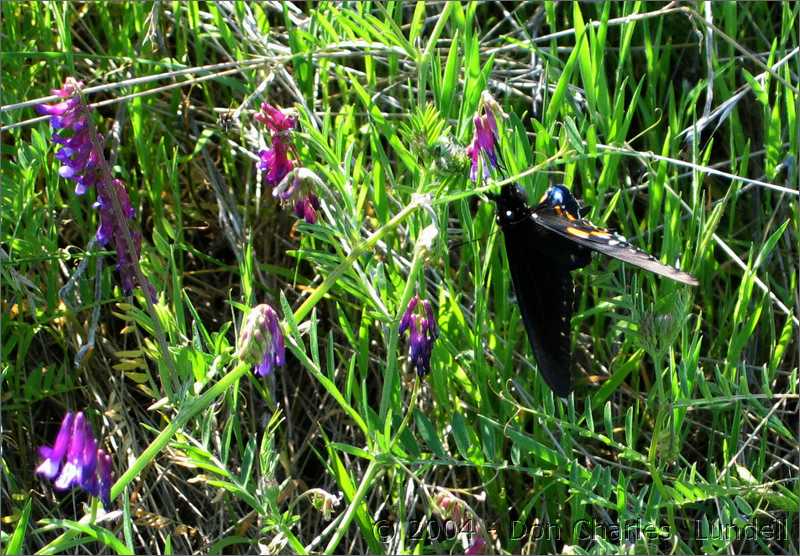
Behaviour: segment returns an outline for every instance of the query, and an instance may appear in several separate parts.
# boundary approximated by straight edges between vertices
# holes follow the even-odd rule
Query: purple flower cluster
[[[299,218],[303,218],[307,223],[312,224],[316,223],[317,215],[317,210],[319,210],[320,206],[318,197],[312,193],[308,193],[308,194],[297,199],[294,204],[294,213]]]
[[[62,88],[51,91],[64,100],[51,105],[43,104],[36,107],[38,113],[50,116],[50,125],[57,132],[52,135],[52,141],[61,146],[55,156],[61,163],[58,175],[76,182],[75,193],[83,196],[91,186],[96,188],[96,201],[93,206],[99,210],[101,222],[96,235],[98,241],[105,246],[113,242],[117,255],[117,267],[124,292],[129,295],[138,282],[136,270],[141,252],[141,235],[127,224],[136,216],[125,186],[121,180],[113,178],[102,151],[102,142],[91,120],[91,109],[85,105],[80,94],[82,83],[72,78],[67,78]],[[149,283],[138,285],[155,301],[155,291]],[[114,207],[114,197],[118,202],[121,214]],[[128,245],[128,234],[133,245]]]
[[[112,480],[112,463],[110,455],[98,448],[91,426],[81,411],[75,414],[68,412],[64,417],[53,447],[43,446],[39,448],[39,453],[43,460],[35,472],[53,482],[54,489],[63,491],[76,487],[81,488],[93,496],[99,497],[107,510],[110,506],[110,492]]]
[[[495,113],[505,116],[497,101],[485,90],[481,97],[478,110],[473,119],[475,129],[473,139],[465,151],[471,160],[470,180],[477,181],[478,168],[481,155],[486,156],[483,160],[483,179],[489,178],[490,172],[490,165],[497,168],[497,158],[495,147],[499,137]]]
[[[409,329],[409,358],[419,376],[424,376],[430,372],[430,361],[434,342],[438,336],[438,329],[431,304],[428,300],[421,300],[417,294],[410,301],[402,317],[399,328],[401,334]]]
[[[272,188],[279,184],[290,171],[294,168],[294,164],[292,160],[288,158],[288,146],[278,140],[274,140],[271,148],[260,151],[259,156],[258,169],[264,173],[265,177],[265,183]]]
[[[271,135],[271,147],[260,151],[259,156],[258,169],[264,173],[265,184],[273,188],[273,195],[282,201],[294,204],[294,214],[311,225],[317,222],[317,212],[320,206],[318,197],[304,185],[308,183],[290,174],[297,166],[297,162],[289,158],[289,153],[291,149],[291,133],[297,126],[297,119],[284,113],[279,109],[267,103],[262,103],[260,112],[254,116],[256,120],[266,125]]]
[[[258,169],[265,173],[265,180],[268,186],[273,187],[277,186],[294,167],[294,163],[288,156],[291,143],[291,131],[295,129],[297,122],[296,118],[287,115],[277,108],[267,103],[262,103],[260,112],[254,118],[265,125],[271,134],[271,148],[260,151],[260,160],[258,164]]]
[[[299,218],[303,218],[309,225],[317,222],[317,212],[320,207],[320,201],[314,192],[314,187],[321,181],[318,176],[308,169],[300,167],[294,170],[284,178],[280,185],[273,190],[273,195],[283,202],[294,204],[294,213]]]
[[[256,374],[263,377],[269,375],[275,366],[283,366],[285,362],[285,350],[284,339],[276,311],[267,304],[260,304],[251,310],[241,328],[237,350],[237,355],[241,360],[254,366],[254,370]]]

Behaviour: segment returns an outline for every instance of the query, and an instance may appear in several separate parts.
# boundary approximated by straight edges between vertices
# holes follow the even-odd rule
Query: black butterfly
[[[693,286],[699,283],[689,274],[663,264],[652,256],[634,247],[620,234],[598,227],[581,217],[577,201],[564,185],[556,185],[549,188],[535,208],[528,206],[526,193],[517,185],[504,185],[499,195],[489,195],[496,204],[498,223],[504,233],[506,249],[513,285],[527,334],[544,380],[559,397],[566,397],[572,390],[570,340],[570,321],[573,310],[574,288],[570,272],[589,265],[592,251],[597,251],[676,281]]]

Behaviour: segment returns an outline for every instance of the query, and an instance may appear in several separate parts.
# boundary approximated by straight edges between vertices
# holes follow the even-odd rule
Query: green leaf
[[[9,541],[5,549],[4,554],[9,555],[13,555],[22,554],[22,548],[30,517],[31,509],[32,499],[28,498],[22,511]]]
[[[559,112],[561,111],[575,65],[579,56],[580,48],[575,47],[572,51],[565,65],[557,82],[555,90],[549,101],[544,121],[546,126],[549,127],[554,123]],[[578,42],[585,40],[585,34],[577,38]]]
[[[122,542],[110,531],[97,525],[86,524],[71,520],[51,520],[47,519],[42,521],[46,524],[80,533],[81,533],[109,548],[117,554],[124,555],[129,555],[133,554],[126,545]]]

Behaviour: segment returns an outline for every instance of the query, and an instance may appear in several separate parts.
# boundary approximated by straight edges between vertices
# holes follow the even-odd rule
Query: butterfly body
[[[581,216],[577,201],[563,185],[556,185],[549,188],[536,207],[529,207],[526,193],[518,185],[504,185],[499,195],[491,195],[496,204],[498,224],[503,231],[508,261],[514,289],[529,341],[544,380],[558,396],[566,397],[572,389],[570,339],[570,320],[573,312],[574,288],[570,272],[589,265],[592,251],[597,251],[683,283],[696,286],[697,281],[690,275],[663,264],[648,254],[634,247],[620,234],[595,226]]]
[[[525,243],[518,251],[527,252],[528,256],[537,255],[545,257],[548,261],[568,270],[575,270],[587,266],[591,260],[591,250],[572,241],[538,224],[534,216],[534,210],[528,205],[526,193],[518,186],[506,186],[494,199],[497,205],[497,222],[503,231],[507,246],[510,237],[514,239],[519,238]],[[576,213],[578,213],[577,204],[571,196],[573,202]]]

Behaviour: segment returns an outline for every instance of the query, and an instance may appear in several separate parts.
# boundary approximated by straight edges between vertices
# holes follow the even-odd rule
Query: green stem
[[[113,485],[111,491],[111,500],[115,499],[130,482],[139,475],[142,471],[169,442],[176,433],[192,418],[210,405],[250,369],[250,365],[240,362],[234,369],[230,371],[198,398],[191,401],[181,409],[169,425],[157,436],[128,469]]]
[[[416,375],[415,380],[409,405],[405,415],[395,435],[390,444],[388,453],[391,453],[393,449],[404,429],[407,427],[416,405],[419,391],[420,379],[419,375]]]
[[[369,464],[360,485],[353,498],[340,524],[325,549],[324,554],[332,554],[336,549],[343,536],[347,531],[357,510],[373,483],[380,469],[377,460],[372,460]]]
[[[249,370],[250,366],[240,362],[235,369],[229,372],[203,394],[180,410],[175,418],[151,443],[124,474],[112,486],[111,497],[113,500],[155,457],[167,444],[175,433],[192,418],[207,407]],[[387,232],[395,227],[417,207],[418,203],[412,202],[364,241],[355,247],[347,259],[334,269],[317,289],[294,313],[295,321],[301,321],[315,305],[354,262],[358,257],[376,244]]]
[[[299,322],[303,319],[359,257],[369,250],[387,233],[394,228],[419,206],[419,202],[413,201],[385,224],[366,239],[360,243],[351,251],[350,255],[329,274],[322,283],[305,301],[294,313],[295,320]]]
[[[399,342],[399,332],[397,326],[392,325],[389,331],[389,335],[387,351],[387,361],[385,369],[383,390],[382,392],[379,413],[381,420],[385,420],[387,415],[391,395],[394,390],[397,362],[397,346]],[[424,260],[424,254],[420,249],[416,249],[406,283],[400,299],[398,313],[396,316],[395,324],[399,322],[412,296],[416,282],[416,276]]]

